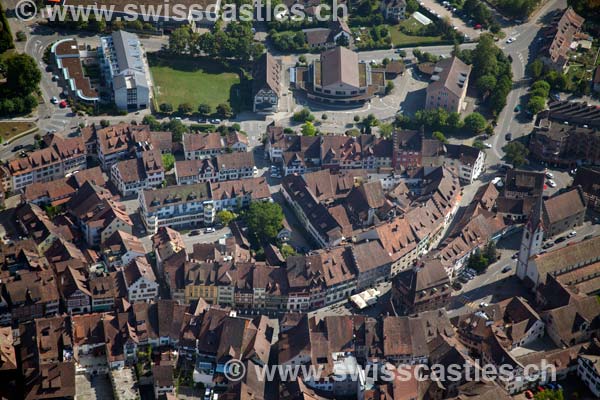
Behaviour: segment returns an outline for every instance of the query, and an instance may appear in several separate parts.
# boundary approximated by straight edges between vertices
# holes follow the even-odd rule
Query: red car
[[[540,386],[537,387],[538,392],[543,392],[545,390],[544,387]]]
[[[61,108],[65,108],[67,107],[67,103],[66,100],[62,100],[61,102],[60,100],[59,107]]]
[[[528,390],[524,392],[526,398],[528,399],[532,399],[534,396],[533,392],[529,390]]]
[[[482,27],[482,25],[481,24],[477,24],[473,27],[476,29],[481,29]]]

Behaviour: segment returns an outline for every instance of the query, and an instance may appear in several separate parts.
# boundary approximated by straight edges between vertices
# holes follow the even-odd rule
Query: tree
[[[549,83],[543,80],[536,80],[531,87],[531,91],[540,90],[542,90],[547,93],[545,97],[549,94],[551,87]]]
[[[153,115],[145,115],[142,121],[142,124],[147,125],[149,125],[150,130],[152,131],[156,131],[160,130],[160,124],[157,120]]]
[[[257,239],[263,239],[270,240],[274,239],[282,228],[283,214],[281,206],[276,203],[255,201],[251,203],[245,218],[249,229],[252,235]]]
[[[171,113],[173,110],[173,106],[169,103],[163,103],[159,105],[159,110],[164,113]]]
[[[17,41],[22,42],[27,40],[27,35],[22,31],[18,31],[16,34]]]
[[[545,105],[546,101],[543,97],[537,96],[531,96],[527,104],[527,110],[532,114],[536,114],[541,111],[545,109]]]
[[[169,49],[173,52],[177,54],[182,54],[187,53],[189,44],[191,43],[191,29],[187,26],[183,26],[174,30],[169,37]]]
[[[468,265],[467,263],[468,268],[475,270],[478,274],[484,272],[488,265],[489,264],[487,259],[480,250],[476,250],[475,253],[471,254],[468,260]]]
[[[4,59],[4,73],[6,80],[5,86],[13,93],[21,97],[28,95],[36,90],[41,79],[41,73],[35,60],[30,56],[26,54],[17,54]]]
[[[218,221],[224,226],[228,226],[230,222],[234,220],[237,217],[236,214],[228,210],[220,210],[216,215],[217,221]]]
[[[355,122],[359,122],[360,120],[360,116],[356,115],[353,117],[353,121]]]
[[[448,125],[448,127],[455,130],[458,129],[462,128],[463,124],[460,117],[460,114],[456,112],[453,112],[449,113],[446,121]]]
[[[385,93],[386,95],[391,93],[393,90],[395,86],[393,82],[394,81],[388,81],[385,88]]]
[[[166,153],[162,155],[162,161],[163,167],[165,171],[170,171],[173,167],[175,162],[175,158],[173,154],[169,153]]]
[[[203,103],[198,106],[198,112],[202,115],[206,116],[211,114],[212,110],[211,106],[209,104]]]
[[[231,107],[228,103],[219,103],[221,104],[217,105],[216,110],[219,115],[224,118],[230,118],[233,114]]]
[[[443,133],[439,131],[436,131],[432,133],[432,136],[433,138],[438,140],[443,143],[447,143],[448,141],[444,134]]]
[[[497,83],[496,77],[492,75],[483,75],[478,79],[476,84],[480,94],[485,94],[492,91],[495,87]]]
[[[379,125],[379,121],[377,119],[374,114],[369,114],[363,119],[362,124],[361,122],[365,134],[371,134],[372,132],[372,127]]]
[[[419,10],[419,4],[417,0],[407,0],[406,5],[406,12],[409,14],[411,14]]]
[[[485,148],[484,142],[478,139],[474,141],[472,145],[473,147],[478,149],[480,150],[484,150]]]
[[[393,125],[390,123],[383,123],[379,125],[379,131],[380,135],[382,138],[386,138],[388,139],[392,137],[393,129]]]
[[[285,243],[281,245],[280,250],[281,253],[284,258],[286,259],[297,254],[293,247],[288,244],[285,244]]]
[[[181,142],[184,133],[188,132],[188,127],[179,120],[174,119],[160,127],[165,130],[169,130],[172,134],[172,138],[174,142]]]
[[[511,163],[515,168],[523,165],[528,162],[526,158],[530,151],[521,143],[517,141],[513,141],[505,145],[503,149],[505,153],[505,157],[509,163]]]
[[[191,104],[186,102],[187,103],[181,103],[178,107],[178,109],[179,113],[184,114],[188,114],[192,112],[193,110],[193,108]]]
[[[303,108],[303,109],[299,111],[294,113],[292,117],[293,121],[300,123],[303,123],[309,121],[313,122],[315,118],[308,108]]]
[[[496,244],[494,241],[490,241],[486,246],[484,249],[484,255],[487,259],[489,263],[492,263],[496,261],[498,257],[497,251]]]
[[[105,128],[109,126],[110,126],[110,121],[103,119],[99,121],[101,122],[100,123],[101,127]]]
[[[328,118],[327,114],[322,114],[321,119],[322,120],[324,121],[328,119]]]
[[[482,132],[485,128],[487,124],[486,120],[481,114],[477,112],[473,112],[467,116],[464,120],[464,127],[468,130],[475,134]]]
[[[302,64],[306,64],[307,60],[305,55],[300,55],[298,61]]]
[[[309,121],[306,122],[306,123],[302,125],[301,130],[302,135],[305,136],[315,136],[316,134],[316,129],[313,123]]]
[[[543,72],[544,66],[543,62],[539,59],[535,59],[529,66],[529,71],[531,75],[534,79],[536,79],[540,78]]]

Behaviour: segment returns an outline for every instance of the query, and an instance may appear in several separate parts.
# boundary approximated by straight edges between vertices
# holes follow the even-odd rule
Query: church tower
[[[518,256],[517,271],[517,275],[522,281],[527,276],[529,259],[534,256],[540,253],[544,238],[544,231],[542,219],[543,197],[539,196],[533,209],[532,210],[527,223],[524,228],[522,239]]]

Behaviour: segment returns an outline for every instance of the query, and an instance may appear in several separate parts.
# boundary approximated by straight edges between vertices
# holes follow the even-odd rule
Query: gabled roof
[[[358,66],[358,54],[344,47],[340,46],[327,51],[321,54],[321,86],[325,87],[329,86],[342,84],[356,87],[360,87],[359,71]]]
[[[434,74],[432,77],[433,82],[429,84],[427,91],[433,90],[437,91],[444,88],[451,92],[458,97],[461,97],[463,92],[466,91],[468,80],[471,70],[471,66],[467,65],[457,57],[452,57],[441,60],[434,66]]]

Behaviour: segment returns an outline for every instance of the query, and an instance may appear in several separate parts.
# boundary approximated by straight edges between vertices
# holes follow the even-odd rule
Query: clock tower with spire
[[[541,252],[544,238],[544,229],[542,220],[543,204],[543,200],[542,196],[539,196],[533,209],[532,210],[527,223],[524,228],[518,257],[517,270],[517,276],[522,280],[524,280],[528,274],[529,259]]]

